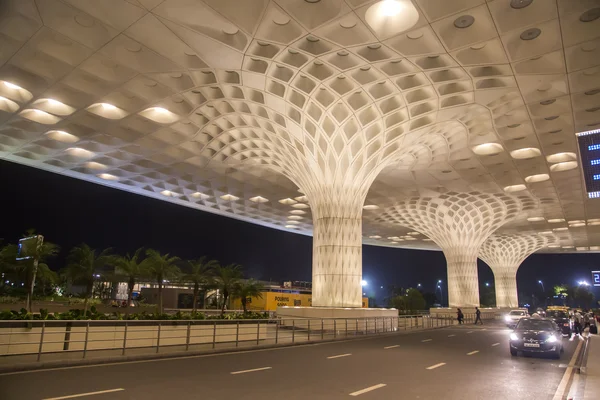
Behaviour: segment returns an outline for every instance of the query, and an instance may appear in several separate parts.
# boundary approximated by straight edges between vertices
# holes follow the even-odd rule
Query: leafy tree
[[[496,295],[494,286],[490,286],[480,285],[479,289],[480,297],[480,302],[482,307],[496,307]]]
[[[18,277],[23,280],[27,290],[27,311],[32,312],[32,306],[33,292],[38,271],[46,272],[50,270],[46,262],[51,258],[56,256],[60,252],[60,247],[52,242],[44,241],[41,247],[33,249],[29,248],[23,251],[22,257],[31,257],[31,258],[20,260],[16,260],[18,252],[18,245],[12,244],[3,247],[1,256],[3,266],[2,268],[5,273],[13,273]],[[35,235],[35,231],[31,228],[22,237],[29,237]]]
[[[193,297],[192,314],[196,314],[199,292],[201,288],[204,289],[208,288],[212,283],[214,269],[218,266],[218,262],[215,260],[208,260],[205,256],[195,260],[189,260],[187,263],[187,273],[183,276],[183,280],[189,283],[193,283]],[[204,306],[204,298],[203,300],[203,308]]]
[[[585,308],[586,310],[592,306],[594,299],[594,294],[590,291],[588,287],[583,285],[581,285],[574,289],[574,294],[573,299],[576,306]]]
[[[214,280],[216,288],[220,291],[222,296],[221,314],[223,317],[226,304],[230,296],[234,293],[242,278],[241,266],[236,264],[232,264],[225,266],[218,266],[215,270],[215,276]]]
[[[262,292],[264,288],[263,284],[253,279],[248,279],[250,280],[240,282],[236,285],[234,295],[240,298],[244,313],[245,315],[247,312],[247,305],[248,299],[253,297],[262,299]]]
[[[156,250],[148,249],[146,253],[147,258],[143,262],[144,266],[147,270],[150,277],[154,279],[158,285],[158,313],[163,314],[163,284],[165,280],[176,278],[181,272],[177,264],[180,260],[180,257],[172,256],[168,253],[163,255]]]
[[[407,289],[406,297],[406,301],[407,309],[411,311],[423,310],[425,307],[425,300],[422,295],[420,291],[414,288]]]
[[[144,250],[143,248],[138,248],[132,257],[128,252],[125,256],[117,256],[114,261],[115,265],[115,274],[118,280],[123,279],[127,281],[128,297],[125,316],[128,316],[130,312],[130,305],[132,301],[134,287],[138,279],[148,274],[146,266],[143,262]]]
[[[96,250],[89,247],[86,243],[72,248],[67,258],[67,265],[64,271],[65,275],[69,280],[73,284],[83,285],[85,288],[84,315],[87,315],[89,298],[91,297],[94,285],[96,272],[115,260],[114,256],[110,254],[111,249],[106,249],[97,254]]]
[[[47,290],[60,282],[59,276],[56,272],[51,270],[46,264],[39,264],[37,270],[36,279],[39,283],[39,287],[42,295],[45,296],[47,295]]]

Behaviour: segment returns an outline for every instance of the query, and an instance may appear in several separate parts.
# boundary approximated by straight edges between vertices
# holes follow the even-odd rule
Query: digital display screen
[[[17,256],[16,260],[24,260],[34,258],[38,244],[41,243],[40,240],[43,240],[43,237],[39,235],[35,236],[24,238],[20,239],[18,245],[18,249]]]
[[[582,166],[587,193],[590,198],[600,198],[600,129],[591,131],[585,132],[577,134],[580,150]]]
[[[600,287],[600,271],[592,271],[592,278],[593,286],[595,286]]]

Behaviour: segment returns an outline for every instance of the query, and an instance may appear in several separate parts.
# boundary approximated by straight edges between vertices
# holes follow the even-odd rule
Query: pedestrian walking
[[[583,318],[580,312],[579,311],[575,311],[577,312],[574,315],[574,322],[575,334],[580,336],[583,331],[582,325],[583,321]]]
[[[457,319],[459,324],[463,324],[464,316],[461,309],[459,307],[457,310]]]
[[[475,307],[476,312],[476,316],[475,323],[476,325],[478,321],[483,325],[483,323],[481,319],[481,313],[478,307]]]

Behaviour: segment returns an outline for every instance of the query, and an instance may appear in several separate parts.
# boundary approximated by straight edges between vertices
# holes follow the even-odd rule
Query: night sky
[[[268,281],[311,280],[312,238],[260,226],[127,192],[0,160],[0,182],[3,214],[0,220],[0,236],[5,243],[16,242],[28,228],[34,228],[48,240],[60,245],[63,250],[58,258],[48,264],[54,269],[61,268],[66,254],[71,247],[84,242],[97,249],[112,247],[116,253],[132,252],[139,247],[149,247],[187,259],[205,256],[219,260],[223,264],[238,263],[243,266],[246,276]],[[379,300],[383,299],[385,290],[389,285],[408,287],[421,283],[426,291],[432,291],[438,279],[446,280],[445,259],[441,252],[397,249],[373,246],[363,246],[363,276],[368,282],[367,295],[375,295]],[[562,255],[532,255],[523,263],[518,273],[519,292],[534,293],[539,292],[538,280],[543,280],[546,289],[556,283],[574,284],[580,280],[591,281],[591,270],[600,269],[600,254],[566,254]],[[480,284],[494,282],[491,270],[481,261],[479,267]],[[596,289],[596,299],[600,298],[600,290]],[[445,285],[443,297],[447,301]]]

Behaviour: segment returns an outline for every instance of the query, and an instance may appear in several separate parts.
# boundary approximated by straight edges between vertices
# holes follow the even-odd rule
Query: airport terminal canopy
[[[315,266],[345,265],[354,286],[362,268],[351,261],[360,256],[360,243],[400,247],[444,250],[447,258],[461,242],[458,238],[520,233],[550,237],[543,252],[600,251],[600,85],[600,2],[596,0],[88,0],[3,0],[0,21],[0,157],[7,160],[283,230],[315,236]],[[482,243],[468,242],[475,255]]]

